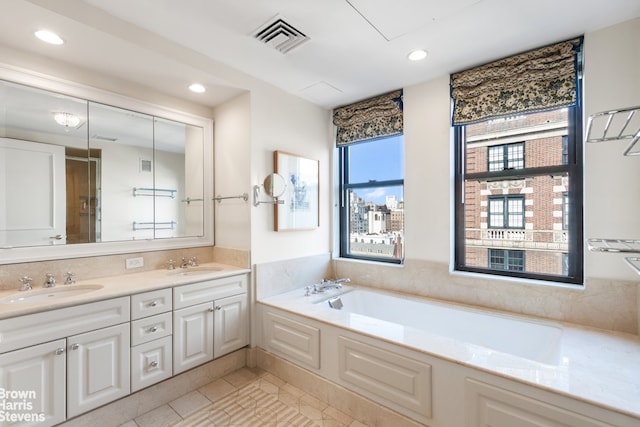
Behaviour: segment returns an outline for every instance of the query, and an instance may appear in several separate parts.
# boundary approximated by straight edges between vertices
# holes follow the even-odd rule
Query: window
[[[488,214],[489,218],[489,222],[488,226],[491,228],[524,228],[524,208],[525,202],[524,196],[489,196],[489,210]]]
[[[455,146],[455,233],[454,266],[455,270],[577,284],[583,284],[582,156],[582,129],[581,80],[583,38],[579,37],[546,46],[452,74],[450,78]]]
[[[525,252],[520,250],[490,249],[488,257],[489,261],[489,268],[492,269],[510,271],[525,271]]]
[[[489,147],[488,154],[488,162],[489,160],[488,169],[490,171],[500,171],[510,169],[522,169],[524,166],[524,143],[516,143],[514,144],[508,144]]]
[[[404,205],[403,194],[404,172],[404,144],[402,135],[390,136],[338,147],[342,176],[340,188],[341,201],[340,214],[340,256],[345,257],[399,263],[403,260],[404,224]]]
[[[456,127],[456,237],[455,264],[457,270],[478,272],[572,283],[581,282],[582,255],[581,174],[580,112],[578,107],[572,107],[527,114],[516,119],[494,119]],[[495,138],[497,129],[504,138],[517,138],[522,141],[516,144],[503,144]],[[491,167],[499,161],[492,162],[492,155],[506,163],[507,168]],[[521,161],[518,167],[508,167]],[[546,131],[539,133],[542,126]]]

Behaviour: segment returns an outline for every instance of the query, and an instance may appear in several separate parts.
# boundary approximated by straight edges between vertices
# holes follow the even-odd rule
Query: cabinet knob
[[[79,348],[79,344],[75,343],[76,344],[73,344],[70,346],[71,350],[77,350]]]
[[[153,333],[157,331],[158,330],[157,326],[153,326],[149,328],[148,331],[148,332]]]
[[[157,301],[153,300],[155,301],[153,301],[150,303],[149,304],[150,307],[156,307],[158,305]]]
[[[157,361],[153,361],[149,363],[149,366],[153,368],[156,368],[158,366],[158,362]]]
[[[60,355],[64,354],[65,350],[62,346],[61,348],[56,349],[55,352],[56,355]]]
[[[214,308],[213,307],[209,307],[208,310],[209,312],[213,312],[214,310]]]
[[[219,310],[218,311],[222,309],[222,307],[218,305],[218,306],[215,307],[215,310]]]

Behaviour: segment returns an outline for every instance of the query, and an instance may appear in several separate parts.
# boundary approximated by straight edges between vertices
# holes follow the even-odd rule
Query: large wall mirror
[[[191,123],[109,104],[93,101],[15,82],[0,80],[0,262],[14,259],[18,248],[18,259],[25,258],[19,248],[65,247],[83,244],[100,244],[120,242],[118,247],[132,250],[151,249],[150,242],[213,243],[205,219],[210,214],[211,192],[205,182],[206,128],[200,123]],[[67,250],[59,255],[51,250],[39,250],[40,258],[59,258],[75,252]],[[126,246],[123,242],[146,242]]]

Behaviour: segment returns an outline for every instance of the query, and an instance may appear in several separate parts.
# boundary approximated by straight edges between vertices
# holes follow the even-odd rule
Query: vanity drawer
[[[0,353],[37,344],[126,322],[130,321],[130,297],[121,297],[115,299],[83,304],[77,306],[53,310],[6,319],[0,320]]]
[[[134,346],[160,338],[172,334],[172,312],[161,314],[132,321],[131,324],[131,345]]]
[[[247,292],[247,274],[240,275],[204,281],[175,287],[174,290],[174,309],[178,309],[206,302],[213,301],[217,299],[240,294]]]
[[[170,288],[131,295],[131,319],[138,319],[149,316],[171,311],[172,309],[172,293]]]

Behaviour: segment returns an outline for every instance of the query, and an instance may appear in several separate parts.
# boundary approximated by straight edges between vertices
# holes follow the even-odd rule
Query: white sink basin
[[[166,274],[171,275],[182,276],[197,275],[208,274],[214,272],[221,271],[224,269],[221,267],[190,267],[183,269],[178,269],[171,271]]]
[[[103,285],[91,284],[84,284],[82,285],[61,285],[58,287],[26,291],[17,293],[0,299],[0,303],[5,304],[11,304],[30,303],[46,301],[70,297],[79,295],[97,290],[102,289]]]

